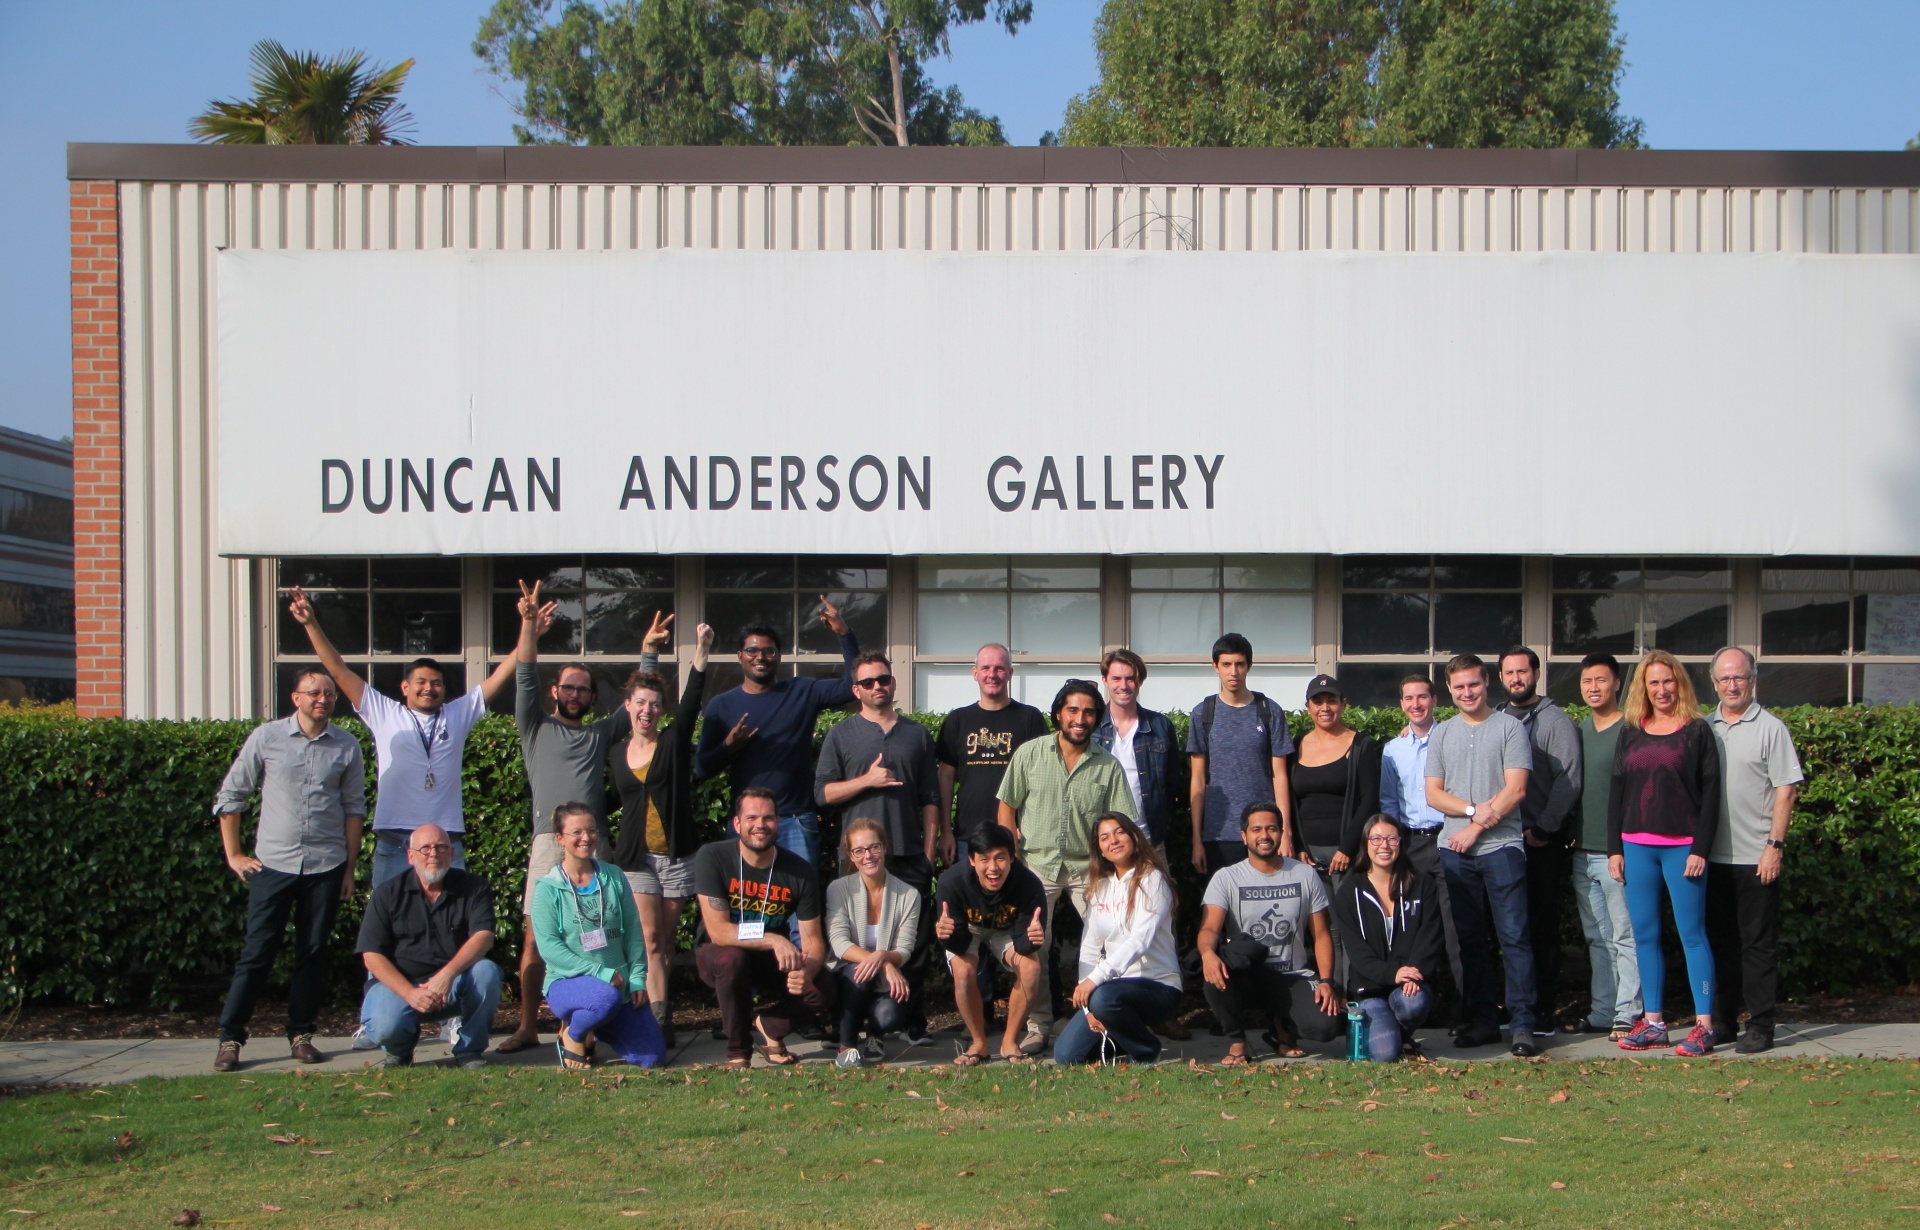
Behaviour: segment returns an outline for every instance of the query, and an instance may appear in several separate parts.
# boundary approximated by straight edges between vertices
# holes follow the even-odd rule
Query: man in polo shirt
[[[494,943],[495,917],[491,890],[484,879],[452,866],[453,847],[450,835],[434,823],[414,829],[408,838],[407,857],[411,872],[385,882],[370,895],[357,946],[375,986],[367,994],[372,1036],[386,1052],[385,1067],[410,1066],[421,1023],[457,1017],[461,1023],[453,1047],[453,1061],[462,1068],[483,1068],[492,1021],[501,992],[502,971],[485,956]]]
[[[1068,680],[1055,697],[1052,708],[1055,737],[1030,741],[1014,753],[999,789],[999,822],[1021,842],[1025,864],[1039,878],[1046,893],[1047,952],[1051,953],[1053,912],[1062,894],[1069,895],[1077,912],[1084,914],[1093,833],[1099,816],[1111,810],[1135,819],[1133,797],[1118,761],[1091,738],[1105,708],[1098,689],[1090,680]],[[1029,1029],[1019,1048],[1030,1056],[1043,1049],[1054,1016],[1050,1000],[1051,962],[1043,959],[1040,989],[1027,1009]]]
[[[1436,891],[1450,969],[1456,990],[1465,986],[1458,938],[1441,855],[1441,836],[1445,818],[1427,802],[1425,777],[1430,741],[1435,728],[1433,680],[1424,673],[1407,674],[1400,683],[1399,704],[1409,723],[1404,733],[1389,741],[1384,750],[1380,794],[1382,811],[1400,823],[1408,834],[1405,850],[1416,869],[1432,878]]]
[[[1427,803],[1444,816],[1442,859],[1462,954],[1469,1025],[1456,1036],[1462,1047],[1494,1045],[1500,1038],[1490,930],[1499,940],[1511,1028],[1511,1052],[1525,1058],[1539,1053],[1532,1032],[1536,991],[1530,936],[1521,812],[1533,759],[1532,745],[1519,721],[1488,706],[1488,668],[1476,655],[1466,654],[1451,658],[1446,667],[1449,690],[1459,713],[1436,728],[1429,745],[1426,772]]]
[[[1764,1053],[1774,1045],[1780,874],[1791,815],[1803,773],[1786,725],[1755,702],[1755,661],[1745,649],[1727,646],[1714,655],[1712,677],[1720,703],[1708,720],[1718,742],[1723,780],[1721,822],[1708,857],[1708,926],[1718,985],[1714,1017],[1717,1043],[1730,1040],[1742,1001],[1749,1014],[1747,1027],[1736,1043],[1738,1053]]]
[[[294,716],[255,727],[227,775],[214,804],[228,865],[248,888],[247,934],[221,1017],[215,1071],[235,1071],[251,1015],[268,978],[291,913],[297,945],[287,1001],[288,1037],[294,1059],[315,1064],[327,1058],[312,1043],[326,978],[326,948],[340,902],[351,896],[366,810],[363,754],[357,739],[329,722],[338,693],[325,670],[300,670],[292,695]],[[244,854],[239,834],[247,802],[257,789],[262,797],[254,856]]]
[[[1283,823],[1280,854],[1292,858],[1296,849],[1287,758],[1295,748],[1283,711],[1278,704],[1246,687],[1252,664],[1252,647],[1246,636],[1233,631],[1218,638],[1212,649],[1212,661],[1220,685],[1218,695],[1206,698],[1192,711],[1187,744],[1189,755],[1193,866],[1204,875],[1247,857],[1238,825],[1248,806],[1270,801],[1280,807]]]

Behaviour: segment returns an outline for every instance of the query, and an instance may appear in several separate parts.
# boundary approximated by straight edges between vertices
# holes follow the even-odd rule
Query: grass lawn
[[[335,1064],[311,1074],[200,1077],[0,1099],[0,1225],[162,1227],[191,1207],[209,1224],[384,1227],[783,1226],[963,1227],[1068,1226],[1920,1226],[1920,1063],[1904,1061],[1627,1061],[1304,1067],[1249,1072],[1184,1068],[1107,1072],[1029,1068],[838,1072],[823,1066],[734,1077],[717,1070],[601,1069],[585,1078],[526,1070],[378,1072]]]

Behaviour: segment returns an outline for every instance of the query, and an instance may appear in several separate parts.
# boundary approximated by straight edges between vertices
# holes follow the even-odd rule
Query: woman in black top
[[[669,1047],[675,1044],[668,991],[672,956],[682,910],[693,897],[693,857],[700,844],[694,827],[693,746],[695,722],[700,713],[713,628],[700,624],[688,680],[669,725],[661,722],[670,687],[660,674],[638,671],[625,684],[626,706],[633,725],[630,739],[610,749],[609,768],[621,800],[621,819],[612,861],[625,871],[638,908],[648,956],[648,995]]]
[[[1382,748],[1371,737],[1348,726],[1343,719],[1348,704],[1332,676],[1320,675],[1311,681],[1305,708],[1314,723],[1288,757],[1296,851],[1329,881],[1360,860],[1364,824],[1379,811]]]
[[[1438,968],[1443,952],[1443,923],[1437,890],[1432,878],[1416,870],[1406,849],[1406,834],[1392,817],[1376,814],[1364,827],[1365,859],[1340,880],[1331,900],[1333,918],[1349,968],[1346,992],[1368,1021],[1370,1058],[1385,1063],[1401,1057],[1403,1034],[1410,1042],[1412,1031],[1424,1022],[1433,1001],[1427,979]]]

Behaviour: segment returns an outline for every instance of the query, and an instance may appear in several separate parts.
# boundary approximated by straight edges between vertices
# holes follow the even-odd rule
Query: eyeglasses
[[[1366,840],[1368,845],[1396,846],[1400,844],[1401,840],[1397,835],[1389,834],[1370,835]]]
[[[557,692],[578,695],[584,695],[591,694],[594,690],[593,685],[555,685]]]
[[[1714,676],[1713,682],[1723,686],[1734,686],[1746,682],[1751,679],[1751,675],[1741,674],[1739,675],[1730,675]]]
[[[739,652],[742,657],[777,658],[781,657],[781,650],[777,647],[744,647]]]
[[[445,855],[450,854],[453,848],[450,843],[435,843],[426,845],[417,845],[410,848],[414,853]]]
[[[874,844],[850,848],[849,853],[852,858],[859,858],[884,855],[886,847]]]
[[[857,679],[852,682],[854,687],[892,686],[895,682],[895,676],[891,674],[884,674],[863,679]]]
[[[294,695],[317,698],[337,699],[338,693],[332,690],[299,690]]]

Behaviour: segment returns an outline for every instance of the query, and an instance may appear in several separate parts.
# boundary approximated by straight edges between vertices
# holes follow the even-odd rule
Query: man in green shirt
[[[1070,895],[1076,912],[1084,913],[1092,835],[1102,814],[1113,811],[1135,820],[1133,796],[1120,763],[1091,737],[1103,717],[1104,704],[1096,683],[1075,679],[1062,686],[1052,705],[1055,738],[1029,740],[1013,753],[998,793],[998,820],[1020,841],[1024,864],[1040,879],[1046,894],[1046,952],[1051,953],[1053,911],[1062,893]],[[1031,1055],[1044,1049],[1052,1020],[1050,959],[1042,962],[1041,984],[1028,1009],[1029,1030],[1019,1045],[1022,1052]]]
[[[1634,937],[1628,915],[1624,885],[1614,880],[1607,865],[1608,817],[1615,752],[1624,724],[1618,700],[1622,679],[1620,664],[1612,654],[1592,653],[1581,661],[1579,679],[1580,694],[1592,712],[1578,723],[1584,770],[1575,826],[1574,889],[1590,961],[1590,1002],[1584,1022],[1572,1018],[1561,1024],[1571,1033],[1576,1024],[1591,1032],[1610,1032],[1615,1040],[1631,1031],[1642,1010],[1641,989]]]

